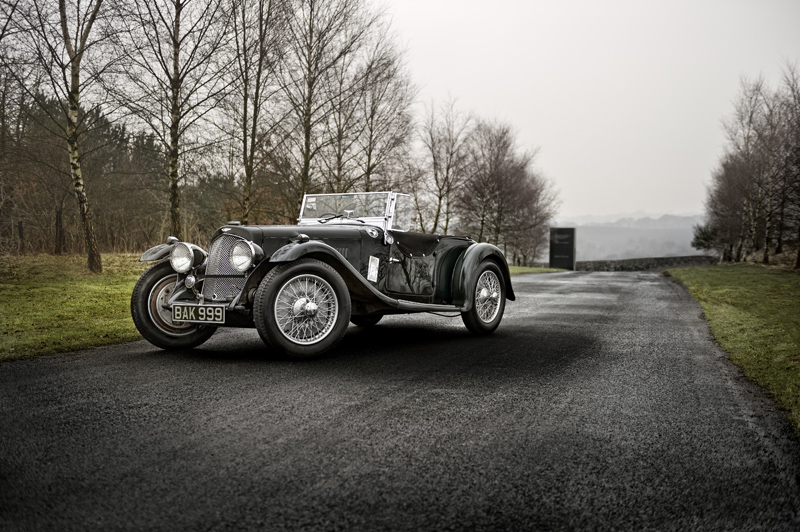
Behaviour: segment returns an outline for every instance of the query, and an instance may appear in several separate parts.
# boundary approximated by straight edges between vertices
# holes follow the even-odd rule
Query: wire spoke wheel
[[[479,319],[485,323],[491,323],[495,318],[500,308],[499,300],[501,291],[500,288],[500,282],[496,274],[490,270],[485,270],[478,280],[476,287],[476,292],[475,303]]]
[[[475,270],[475,283],[471,308],[461,314],[464,324],[474,334],[481,335],[490,334],[495,331],[502,319],[505,306],[506,292],[505,280],[498,265],[491,261],[485,259]]]
[[[315,275],[304,274],[291,279],[279,289],[274,306],[274,314],[279,330],[287,339],[298,344],[308,345],[316,343],[327,337],[332,330],[338,316],[339,307],[335,292],[329,283],[320,277]]]
[[[262,339],[267,345],[292,358],[312,358],[320,355],[335,346],[345,334],[350,317],[351,305],[348,288],[339,273],[328,264],[312,258],[304,258],[289,263],[278,265],[265,275],[255,295],[253,309],[254,323]]]

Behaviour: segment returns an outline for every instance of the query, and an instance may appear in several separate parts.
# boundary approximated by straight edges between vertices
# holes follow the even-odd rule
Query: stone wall
[[[697,266],[713,265],[718,262],[718,258],[702,255],[695,256],[648,258],[616,260],[588,261],[580,261],[576,262],[576,271],[644,271],[661,270],[674,267]]]

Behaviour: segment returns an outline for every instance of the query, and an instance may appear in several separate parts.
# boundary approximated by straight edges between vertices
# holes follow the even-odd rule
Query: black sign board
[[[576,253],[576,249],[575,228],[550,228],[550,250],[549,263],[551,268],[557,268],[575,271]]]

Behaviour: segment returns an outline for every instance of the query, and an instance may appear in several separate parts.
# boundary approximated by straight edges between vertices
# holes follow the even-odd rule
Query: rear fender
[[[478,265],[486,259],[494,261],[500,269],[506,289],[506,299],[514,302],[515,296],[511,283],[509,269],[503,253],[497,247],[487,243],[476,243],[466,249],[456,262],[453,274],[452,285],[453,305],[461,307],[466,311],[471,310],[474,300],[474,289],[477,279],[475,278]]]

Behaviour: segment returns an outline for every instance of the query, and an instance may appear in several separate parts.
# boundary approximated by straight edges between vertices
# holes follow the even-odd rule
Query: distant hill
[[[691,241],[693,237],[693,226],[703,222],[703,215],[691,215],[681,216],[668,214],[657,217],[623,217],[615,219],[600,219],[600,217],[576,217],[571,221],[558,222],[554,227],[576,227],[577,261],[593,260],[612,260],[636,258],[686,256],[703,254],[691,247]]]

